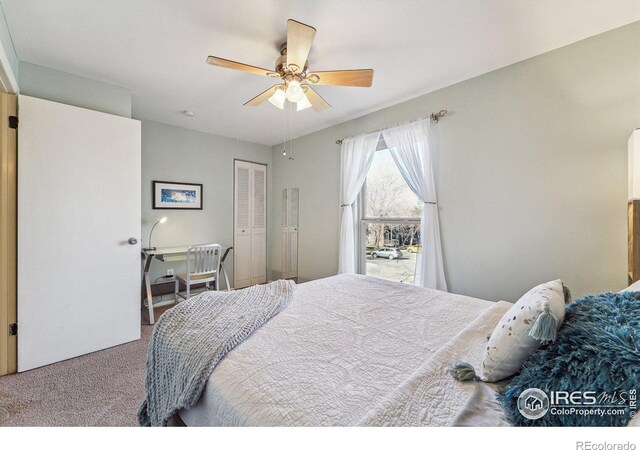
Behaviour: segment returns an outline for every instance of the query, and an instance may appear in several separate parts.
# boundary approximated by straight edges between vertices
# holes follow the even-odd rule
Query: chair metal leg
[[[177,305],[178,301],[179,283],[179,279],[177,278],[175,278],[175,282],[174,297],[174,301]]]
[[[186,299],[189,299],[190,297],[190,280],[187,280],[186,285]]]

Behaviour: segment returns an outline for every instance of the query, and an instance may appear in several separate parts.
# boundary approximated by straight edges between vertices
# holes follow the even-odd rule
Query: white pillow
[[[565,291],[561,280],[555,280],[535,287],[520,298],[508,311],[502,318],[494,330],[488,341],[481,368],[480,377],[483,381],[494,382],[511,376],[519,372],[524,362],[539,346],[544,340],[555,340],[555,331],[560,328],[564,319],[565,309]],[[543,338],[540,334],[540,325],[547,330]],[[534,328],[533,334],[537,339],[529,335]]]
[[[621,291],[622,292],[635,292],[640,291],[640,281],[636,281],[636,282],[632,284],[626,288]]]

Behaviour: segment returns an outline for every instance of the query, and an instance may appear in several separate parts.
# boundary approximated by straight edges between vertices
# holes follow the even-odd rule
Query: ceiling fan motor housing
[[[281,45],[280,50],[280,56],[276,60],[275,67],[275,71],[280,74],[280,76],[284,78],[289,74],[298,74],[302,75],[306,72],[307,66],[306,66],[300,70],[297,66],[293,68],[298,70],[292,70],[286,65],[287,61],[287,44],[286,42]]]

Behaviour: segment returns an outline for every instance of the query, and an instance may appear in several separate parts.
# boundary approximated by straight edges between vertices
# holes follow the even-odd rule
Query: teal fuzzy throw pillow
[[[520,373],[513,378],[498,398],[504,407],[507,418],[514,426],[625,426],[640,408],[634,397],[640,389],[640,292],[608,292],[599,295],[584,297],[568,306],[563,327],[559,330],[555,341],[541,348],[527,359]],[[526,418],[519,408],[518,399],[524,391],[531,388],[538,388],[548,396],[548,402],[542,407],[534,397],[526,398],[528,394],[524,394],[520,400],[520,408],[528,405],[541,412],[549,408],[543,416],[536,419]],[[602,410],[611,410],[614,404],[621,414],[603,413],[593,414],[594,404],[606,406]],[[573,414],[566,408],[561,409],[564,414],[551,414],[555,404],[559,405],[576,406]],[[566,399],[564,392],[578,392],[571,400]]]

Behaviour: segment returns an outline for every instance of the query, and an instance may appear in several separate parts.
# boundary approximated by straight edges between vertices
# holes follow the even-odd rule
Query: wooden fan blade
[[[263,103],[269,99],[273,95],[275,91],[280,85],[275,85],[264,91],[245,103],[243,106],[257,106]]]
[[[372,85],[373,77],[373,69],[358,69],[356,70],[322,71],[309,73],[305,79],[312,84],[323,85],[351,86],[364,87],[369,87]]]
[[[265,76],[278,77],[279,75],[270,70],[254,66],[249,65],[226,59],[213,56],[208,56],[207,63],[216,66],[223,67],[231,69],[243,71]]]
[[[307,58],[313,42],[316,32],[315,28],[305,24],[289,19],[287,23],[287,62],[286,62],[288,69],[295,73],[302,73],[306,65]]]
[[[315,91],[311,87],[307,85],[305,93],[309,101],[312,105],[314,110],[321,112],[331,109],[331,106]]]

